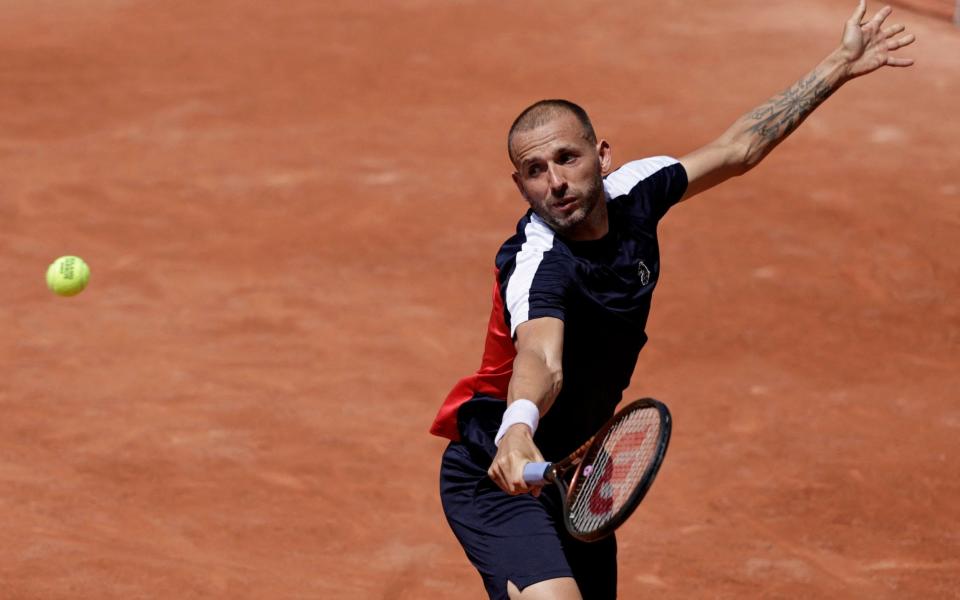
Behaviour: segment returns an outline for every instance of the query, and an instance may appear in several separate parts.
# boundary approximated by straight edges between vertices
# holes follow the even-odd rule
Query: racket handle
[[[547,462],[533,462],[525,464],[523,474],[524,482],[528,485],[541,485],[546,483],[545,475],[553,463]]]

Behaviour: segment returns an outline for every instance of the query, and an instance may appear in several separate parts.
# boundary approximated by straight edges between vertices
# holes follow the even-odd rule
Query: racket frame
[[[650,488],[658,472],[664,458],[671,435],[672,417],[666,406],[661,402],[652,398],[643,398],[632,402],[619,411],[593,436],[579,448],[564,459],[549,466],[545,472],[544,479],[558,486],[562,495],[565,526],[568,532],[577,539],[587,542],[597,541],[609,535],[631,516]],[[644,473],[641,480],[617,514],[597,530],[587,533],[577,531],[570,519],[571,512],[569,490],[576,490],[584,467],[583,460],[595,442],[601,443],[610,429],[632,411],[651,407],[656,409],[660,416],[660,428],[656,451],[653,460]],[[564,476],[571,468],[575,469],[569,485],[564,481]]]

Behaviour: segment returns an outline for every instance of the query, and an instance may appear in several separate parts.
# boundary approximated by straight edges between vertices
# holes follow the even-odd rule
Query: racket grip
[[[525,464],[523,474],[524,482],[528,485],[541,485],[546,483],[545,474],[552,464],[553,463],[545,462],[533,462]]]

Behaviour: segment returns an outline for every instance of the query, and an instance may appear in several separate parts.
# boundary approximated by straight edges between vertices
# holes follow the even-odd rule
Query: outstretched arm
[[[687,173],[689,183],[684,199],[706,190],[734,176],[741,175],[757,164],[774,148],[800,125],[805,118],[845,82],[874,71],[884,66],[905,67],[913,64],[912,59],[896,57],[893,52],[915,41],[914,34],[900,35],[906,28],[899,24],[884,27],[883,23],[893,10],[885,6],[871,19],[865,22],[866,2],[861,0],[850,20],[845,23],[841,46],[792,86],[744,115],[716,140],[683,157],[681,161]]]

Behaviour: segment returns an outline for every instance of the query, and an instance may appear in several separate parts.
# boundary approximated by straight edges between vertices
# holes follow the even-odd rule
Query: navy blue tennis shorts
[[[512,496],[502,491],[486,474],[496,450],[491,439],[500,423],[498,418],[479,429],[468,425],[464,441],[450,443],[443,455],[440,476],[441,501],[447,520],[469,559],[480,573],[490,598],[496,600],[508,600],[507,581],[511,581],[521,591],[527,586],[553,578],[574,577],[585,600],[615,600],[617,586],[616,541],[613,535],[596,542],[587,543],[572,538],[564,527],[560,493],[556,486],[546,485],[538,498],[528,494]]]

